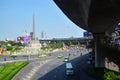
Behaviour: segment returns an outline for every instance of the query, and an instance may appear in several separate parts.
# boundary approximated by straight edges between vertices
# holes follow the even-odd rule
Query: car
[[[9,55],[12,57],[17,57],[17,54],[11,54],[13,55]]]
[[[29,54],[24,54],[21,56],[25,57],[29,57],[31,55]]]
[[[63,58],[64,56],[61,54],[60,54],[56,57],[59,59]]]
[[[91,64],[93,59],[92,60],[92,56],[91,53],[87,59],[87,64]]]
[[[69,61],[69,57],[65,57],[64,60],[64,62],[68,62]]]
[[[45,58],[46,56],[47,55],[43,54],[38,57],[40,58]]]

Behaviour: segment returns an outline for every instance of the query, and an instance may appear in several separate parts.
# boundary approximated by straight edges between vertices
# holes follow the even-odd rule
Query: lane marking
[[[56,78],[56,75],[54,75],[54,78]]]

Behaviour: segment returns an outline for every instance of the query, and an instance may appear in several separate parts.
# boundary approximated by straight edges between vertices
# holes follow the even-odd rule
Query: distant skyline
[[[45,32],[48,39],[49,38],[61,38],[78,37],[83,37],[83,32],[86,31],[80,28],[67,18],[63,13],[57,6],[53,1],[53,0],[19,0],[0,0],[0,34],[0,40],[5,40],[5,38],[14,39],[16,39],[18,36],[22,36],[24,31],[28,31],[26,32],[29,33],[33,31],[33,14],[35,14],[35,20],[36,32],[36,36],[39,40],[41,37],[41,32]]]

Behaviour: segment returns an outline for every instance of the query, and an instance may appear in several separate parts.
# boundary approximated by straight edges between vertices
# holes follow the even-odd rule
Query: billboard
[[[20,41],[24,41],[24,37],[20,36],[18,38],[17,36],[17,41],[22,42]]]
[[[19,37],[17,37],[17,41],[22,42],[26,43],[24,44],[29,44],[30,40],[30,36],[23,36],[25,37],[21,36]]]
[[[84,37],[88,37],[92,36],[92,33],[87,31],[83,33],[83,35]]]
[[[30,36],[25,36],[24,38],[24,42],[25,44],[29,44],[30,40]]]

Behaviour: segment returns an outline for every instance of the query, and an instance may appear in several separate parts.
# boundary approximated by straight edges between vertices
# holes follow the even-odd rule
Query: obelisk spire
[[[35,28],[35,14],[33,14],[33,40],[36,40]]]

